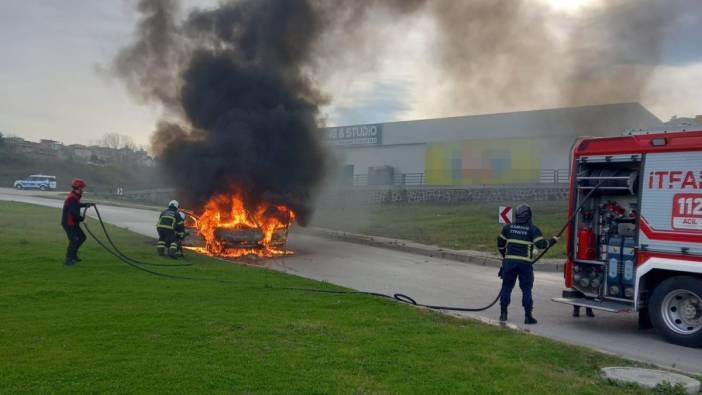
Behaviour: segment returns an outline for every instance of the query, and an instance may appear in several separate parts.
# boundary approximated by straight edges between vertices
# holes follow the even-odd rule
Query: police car
[[[14,187],[19,190],[26,189],[38,189],[43,191],[46,190],[56,190],[56,177],[47,175],[31,175],[25,179],[19,180],[14,181]]]

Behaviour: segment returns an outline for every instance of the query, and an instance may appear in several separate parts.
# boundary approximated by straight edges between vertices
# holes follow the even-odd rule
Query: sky
[[[0,8],[0,133],[35,140],[50,138],[69,144],[94,142],[107,133],[117,133],[130,136],[138,145],[147,146],[153,129],[161,114],[161,108],[139,102],[129,95],[120,81],[110,74],[109,68],[116,53],[131,41],[139,16],[134,8],[134,0],[108,1],[80,0],[1,0]],[[390,27],[382,31],[384,41],[391,42],[368,68],[362,67],[336,74],[326,73],[329,77],[319,82],[320,88],[332,99],[321,111],[328,125],[337,125],[469,115],[484,112],[485,108],[457,108],[445,105],[435,74],[435,65],[431,56],[433,22],[419,15],[411,24],[411,29]],[[702,96],[698,93],[702,78],[702,47],[698,39],[702,34],[698,20],[682,18],[667,34],[663,41],[659,63],[646,87],[641,102],[659,118],[666,120],[673,116],[692,116],[702,113]],[[557,17],[553,27],[573,19],[600,0],[532,0],[547,4]],[[530,106],[490,108],[491,112],[530,110],[549,106],[547,101]],[[183,3],[186,9],[193,6],[210,7],[217,1],[190,0]]]

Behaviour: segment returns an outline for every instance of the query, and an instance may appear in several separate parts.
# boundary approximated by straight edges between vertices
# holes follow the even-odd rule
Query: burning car
[[[237,194],[221,194],[211,198],[200,212],[188,212],[186,223],[190,235],[185,239],[185,244],[198,251],[212,255],[228,257],[237,257],[251,255],[262,257],[270,257],[290,254],[286,247],[289,228],[296,218],[293,211],[285,205],[279,204],[260,203],[252,208],[246,205],[241,195]]]

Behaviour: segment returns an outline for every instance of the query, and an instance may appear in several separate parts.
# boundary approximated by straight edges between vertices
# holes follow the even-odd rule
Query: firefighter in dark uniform
[[[532,213],[529,205],[521,204],[515,211],[515,223],[504,226],[497,240],[498,249],[503,258],[502,266],[500,270],[500,275],[502,282],[500,297],[501,310],[500,321],[507,321],[508,307],[516,280],[519,279],[519,285],[522,291],[522,302],[525,312],[525,324],[537,324],[532,314],[533,306],[532,291],[534,279],[533,267],[534,253],[534,247],[543,250],[550,247],[558,241],[558,237],[554,236],[549,240],[544,239],[539,228],[532,224]]]
[[[80,212],[81,208],[91,207],[94,203],[81,203],[82,194],[87,185],[82,179],[74,179],[71,184],[72,190],[68,195],[64,201],[61,224],[65,231],[69,241],[64,264],[70,267],[81,260],[78,256],[78,251],[81,246],[86,240],[86,236],[80,227],[80,222],[84,220]]]
[[[157,253],[162,256],[166,254],[166,250],[171,258],[176,258],[178,250],[178,234],[184,234],[184,221],[178,211],[179,205],[178,201],[172,200],[169,204],[167,209],[160,214],[157,225],[157,231],[159,235],[159,240],[157,246]]]

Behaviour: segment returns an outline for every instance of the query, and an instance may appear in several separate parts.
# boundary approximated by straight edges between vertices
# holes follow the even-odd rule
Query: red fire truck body
[[[572,153],[569,210],[571,215],[580,207],[569,227],[567,237],[567,260],[564,273],[566,289],[561,297],[553,301],[613,312],[638,311],[640,328],[653,326],[667,341],[688,346],[702,346],[702,130],[667,132],[639,132],[620,137],[598,138],[584,138],[576,141]]]

